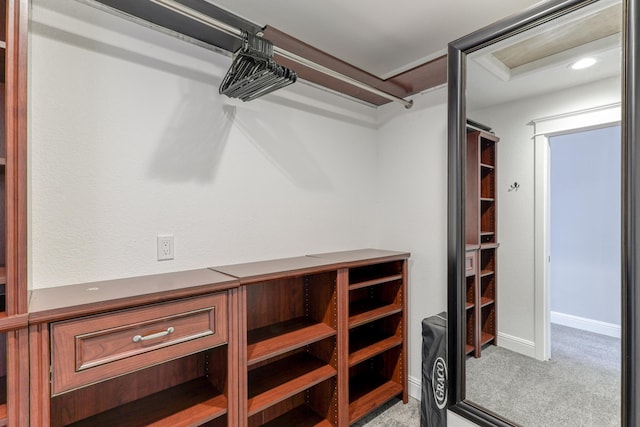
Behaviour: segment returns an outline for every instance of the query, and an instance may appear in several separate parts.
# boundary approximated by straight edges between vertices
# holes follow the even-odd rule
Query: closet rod
[[[408,109],[413,106],[413,100],[406,100],[378,89],[335,71],[299,56],[274,45],[274,52],[286,58],[299,64],[359,88],[387,99],[401,104]],[[216,29],[236,38],[242,39],[242,30],[211,17],[181,4],[173,0],[148,0],[154,3],[201,23]]]

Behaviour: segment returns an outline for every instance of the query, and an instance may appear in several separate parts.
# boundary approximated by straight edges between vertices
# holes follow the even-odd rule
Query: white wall
[[[409,111],[398,105],[388,105],[379,109],[379,120],[381,124],[377,134],[379,151],[378,174],[380,193],[378,210],[380,220],[378,225],[379,247],[396,247],[411,251],[409,301],[409,374],[411,395],[419,396],[419,383],[421,379],[421,352],[422,338],[421,323],[422,319],[446,310],[447,274],[447,130],[446,89],[442,88],[421,96],[415,96],[415,106]]]
[[[245,105],[218,95],[217,86],[230,64],[230,59],[94,9],[72,0],[34,0],[30,33],[29,130],[30,288],[37,288],[353,248],[374,247],[411,252],[409,294],[409,371],[412,395],[419,397],[422,319],[446,310],[446,92],[444,88],[416,98],[413,110],[391,104],[377,110],[299,84]],[[175,235],[175,260],[156,262],[156,234]]]
[[[418,399],[421,373],[421,319],[446,310],[446,167],[446,88],[415,98],[416,105],[410,110],[391,104],[376,111],[302,88],[244,105],[218,96],[217,87],[231,60],[93,9],[72,0],[59,0],[55,6],[44,0],[34,0],[30,35],[29,128],[30,288],[37,288],[335,250],[363,247],[375,247],[410,251],[409,323],[409,370],[411,394]],[[155,235],[163,233],[175,234],[176,260],[161,262],[155,261]],[[378,114],[379,130],[375,124],[372,114]]]
[[[218,84],[231,63],[230,58],[181,41],[72,0],[34,0],[30,28],[30,69],[29,92],[30,180],[30,287],[36,288],[274,258],[376,245],[376,179],[375,110],[301,85],[246,104],[218,95]],[[156,261],[156,234],[175,235],[175,260]]]
[[[498,325],[502,345],[509,346],[514,350],[533,355],[535,346],[534,329],[534,166],[533,126],[529,125],[531,120],[619,102],[621,90],[619,78],[613,78],[533,98],[525,99],[469,113],[471,118],[491,126],[501,139],[498,148],[499,173],[497,182],[499,203],[498,216],[498,236],[500,242],[498,272],[500,278],[498,296]],[[514,181],[520,185],[518,191],[507,191]]]

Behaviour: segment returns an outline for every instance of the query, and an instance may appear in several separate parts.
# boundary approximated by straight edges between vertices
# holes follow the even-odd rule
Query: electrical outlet
[[[157,235],[157,257],[158,261],[165,260],[172,260],[174,257],[174,235]]]

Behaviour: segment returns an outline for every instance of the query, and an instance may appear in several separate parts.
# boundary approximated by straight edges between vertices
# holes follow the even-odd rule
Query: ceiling
[[[467,57],[467,108],[471,111],[528,97],[536,96],[609,78],[621,77],[621,40],[622,6],[619,0],[600,0],[600,1],[544,24],[474,52]],[[574,70],[569,66],[585,56],[596,58],[596,64],[588,69]]]
[[[326,0],[321,1],[301,0],[206,0],[214,4],[261,26],[269,25],[378,77],[385,79],[445,54],[448,43],[498,20],[519,12],[541,1],[539,0],[424,0]]]
[[[446,52],[448,43],[502,19],[543,3],[539,0],[385,0],[327,0],[321,1],[299,0],[176,0],[185,5],[197,5],[202,12],[226,15],[241,23],[235,27],[253,26],[254,31],[261,30],[276,46],[395,96],[404,98],[446,83]],[[621,12],[619,0],[600,0],[562,17],[486,47],[468,56],[468,92],[469,108],[480,108],[620,74],[620,37],[619,28]],[[224,49],[216,37],[211,42],[211,29],[178,15],[165,17],[169,9],[157,6],[155,0],[141,3],[128,0],[97,0],[101,3],[143,19],[149,19],[137,12],[149,13],[151,22]],[[301,79],[328,88],[372,105],[382,105],[390,100],[295,63],[276,53],[275,58],[280,64],[295,70]],[[599,55],[599,64],[588,72],[577,74],[568,70],[567,63],[586,53]],[[91,3],[96,0],[80,0]]]

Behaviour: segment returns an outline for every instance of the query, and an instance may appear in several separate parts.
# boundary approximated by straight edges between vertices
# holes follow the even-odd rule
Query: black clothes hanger
[[[236,54],[231,66],[221,83],[218,93],[234,98],[238,98],[244,101],[249,101],[265,95],[295,82],[297,78],[296,72],[276,63],[273,59],[273,44],[268,40],[255,36],[243,31],[243,44]]]

